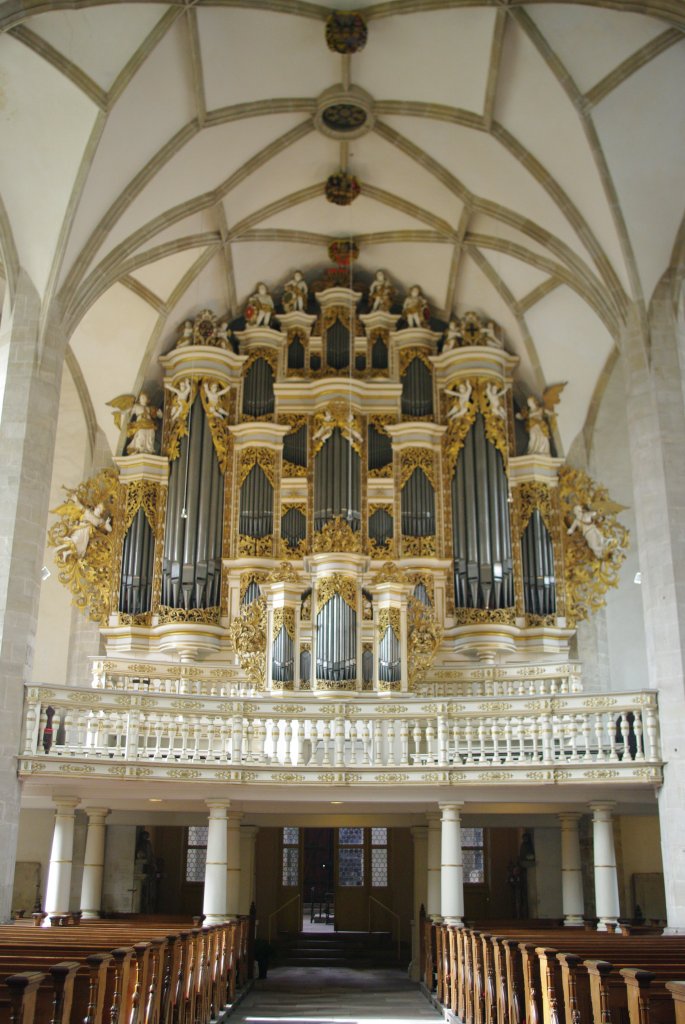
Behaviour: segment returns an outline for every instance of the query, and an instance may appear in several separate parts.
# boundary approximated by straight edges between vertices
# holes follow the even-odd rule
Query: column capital
[[[227,812],[230,807],[230,801],[225,799],[208,799],[204,801],[213,816],[223,816],[220,814],[215,813],[217,812],[225,811]]]
[[[589,805],[590,809],[594,812],[595,820],[601,820],[604,815],[604,819],[611,817],[612,813],[617,805],[615,801],[603,801],[601,802],[594,802]]]
[[[74,811],[81,802],[81,797],[67,797],[53,796],[52,800],[58,813],[70,811]]]
[[[455,812],[458,816],[462,810],[464,806],[464,802],[447,802],[439,804],[440,811],[444,817],[446,812]]]
[[[89,819],[97,817],[105,817],[110,813],[110,809],[105,807],[92,807],[88,806],[83,808],[84,813],[88,816]]]
[[[565,824],[570,825],[578,822],[583,815],[581,812],[560,812],[556,815],[562,826]]]

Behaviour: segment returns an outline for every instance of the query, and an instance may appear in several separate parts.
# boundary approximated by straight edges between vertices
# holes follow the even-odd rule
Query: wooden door
[[[388,882],[388,830],[384,828],[369,828],[347,827],[336,830],[335,869],[335,926],[337,931],[393,931],[393,917],[386,908],[390,902],[390,892]]]

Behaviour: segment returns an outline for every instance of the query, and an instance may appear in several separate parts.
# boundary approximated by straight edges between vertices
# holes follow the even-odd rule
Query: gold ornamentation
[[[334,681],[318,679],[316,685],[317,690],[344,691],[351,690],[356,691],[356,680],[346,680]]]
[[[295,614],[293,607],[280,607],[275,609],[273,613],[272,634],[272,643],[276,640],[283,627],[292,642],[295,638]]]
[[[248,605],[242,607],[240,615],[234,618],[228,630],[228,634],[241,666],[253,683],[260,688],[264,687],[266,664],[266,604],[264,598],[260,597]]]
[[[201,400],[217,457],[222,474],[226,473],[229,466],[232,449],[232,438],[228,424],[234,419],[234,392],[222,386],[222,382],[214,378],[207,378],[202,381],[200,389]],[[229,390],[228,408],[221,403],[221,396]]]
[[[520,502],[520,533],[524,532],[534,511],[538,509],[550,535],[553,528],[553,509],[551,489],[545,484],[535,481],[520,484],[516,489]]]
[[[303,558],[307,551],[307,544],[306,537],[293,546],[282,536],[280,538],[281,556],[286,559],[292,559]],[[286,514],[291,510],[296,510],[306,519],[306,503],[289,503],[281,505],[281,522]]]
[[[165,422],[165,435],[162,446],[162,451],[170,461],[175,461],[180,455],[180,440],[188,435],[189,414],[198,392],[199,378],[188,375],[183,379],[188,382],[187,387],[187,393],[177,394],[172,391],[171,411],[167,411]]]
[[[155,482],[147,480],[138,480],[125,485],[125,504],[123,522],[124,534],[128,531],[138,511],[142,507],[146,518],[153,534],[157,536],[157,506],[159,494],[159,487]]]
[[[379,611],[377,628],[379,639],[383,638],[389,628],[390,628],[399,642],[401,637],[400,610],[395,607],[382,607]]]
[[[617,512],[622,507],[611,501],[606,488],[596,483],[584,471],[565,466],[559,471],[559,495],[562,518],[566,528],[563,532],[564,562],[567,607],[566,616],[573,624],[585,618],[606,604],[605,595],[608,589],[617,586],[620,567],[625,559],[629,542],[629,531],[616,520]],[[584,536],[582,530],[573,528],[578,508],[591,511],[592,521],[587,529],[596,530],[598,536]],[[605,550],[603,556],[598,558],[589,541],[599,550]]]
[[[467,380],[457,379],[446,390],[454,390],[455,386],[466,384],[471,386],[471,393],[463,415],[455,415],[452,410],[458,407],[459,399],[455,401],[448,395],[443,395],[443,417],[447,424],[447,430],[443,438],[443,450],[446,462],[450,467],[450,476],[453,476],[458,456],[466,437],[479,412],[483,417],[486,439],[495,446],[502,456],[506,467],[508,456],[507,429],[506,421],[494,413],[487,392],[487,385],[493,382],[483,377]]]
[[[433,488],[437,487],[433,452],[429,449],[416,447],[402,450],[400,461],[400,489],[404,488],[416,469],[422,470]]]
[[[400,379],[404,376],[410,364],[417,358],[421,361],[430,373],[432,378],[433,368],[429,358],[431,351],[430,347],[425,346],[423,347],[413,347],[402,349],[399,355],[399,369]]]
[[[511,608],[499,609],[456,608],[454,612],[455,621],[457,625],[485,624],[502,624],[513,625],[515,620],[515,609]]]
[[[59,770],[62,773],[83,775],[84,774],[89,774],[94,772],[95,768],[91,766],[87,766],[73,763],[69,763],[65,764],[61,764]]]
[[[289,562],[283,560],[280,564],[270,571],[266,578],[267,582],[271,583],[294,582],[298,582],[298,574]]]
[[[239,535],[238,544],[238,556],[271,557],[273,548],[273,535],[271,534],[264,537],[258,538],[247,535]]]
[[[317,412],[314,416],[312,430],[312,454],[316,455],[331,436],[334,430],[338,429],[342,435],[359,455],[363,456],[364,442],[363,428],[359,417],[352,412],[348,403],[341,401],[333,401],[321,412]]]
[[[167,606],[160,606],[158,616],[160,624],[168,624],[172,623],[181,624],[185,624],[192,623],[210,625],[218,625],[220,617],[220,609],[218,606],[206,608],[187,609],[179,608],[174,608]]]
[[[132,614],[120,612],[119,615],[119,625],[135,627],[136,626],[149,627],[151,623],[152,612],[148,612]]]
[[[275,485],[275,455],[272,449],[261,447],[249,447],[240,451],[239,462],[238,477],[239,487],[243,484],[254,465],[258,465],[261,469],[272,487]]]
[[[357,599],[357,589],[355,579],[337,572],[320,578],[317,584],[317,607],[319,612],[336,593],[356,613]]]
[[[495,771],[490,771],[480,772],[478,776],[479,779],[490,781],[506,781],[511,779],[514,777],[512,772],[493,770]]]
[[[584,777],[590,779],[605,779],[616,778],[620,776],[620,772],[615,769],[593,769],[582,772]]]
[[[48,529],[48,542],[55,550],[59,581],[70,589],[77,607],[86,611],[92,621],[104,624],[108,615],[112,590],[113,558],[112,518],[114,514],[118,483],[118,476],[115,470],[107,469],[74,488],[66,488],[66,501],[52,511],[61,518]]]
[[[412,572],[408,574],[409,580],[415,589],[420,583],[424,587],[428,596],[431,606],[435,606],[434,578],[431,573]]]
[[[408,653],[407,676],[410,689],[423,679],[433,662],[441,641],[443,632],[432,607],[428,608],[416,598],[412,596],[408,600],[407,613],[407,649]]]
[[[256,583],[261,588],[267,578],[267,572],[258,570],[256,571],[242,572],[240,579],[240,600],[241,606],[246,592],[251,583]]]
[[[293,434],[308,424],[308,417],[294,414],[281,414],[278,418],[279,423],[290,425],[289,434]],[[287,478],[298,477],[306,477],[308,471],[306,466],[302,466],[288,461],[284,457],[282,460],[282,475]]]
[[[360,531],[354,531],[346,520],[339,516],[326,523],[321,530],[315,532],[313,539],[313,552],[318,553],[345,552],[357,553],[361,551],[362,536]]]
[[[377,572],[372,581],[372,585],[378,585],[384,583],[393,583],[406,584],[409,580],[404,570],[393,562],[387,560]]]
[[[407,773],[397,772],[390,772],[385,774],[379,774],[375,776],[375,781],[382,783],[386,783],[390,784],[397,783],[404,783],[409,781],[410,777]]]
[[[321,313],[318,324],[320,331],[322,334],[339,321],[352,333],[356,336],[363,334],[363,327],[356,317],[356,312],[351,306],[345,305],[333,305],[325,308]]]
[[[167,777],[179,779],[195,779],[200,777],[201,773],[199,769],[181,768],[174,768],[166,771]]]
[[[479,704],[478,709],[483,712],[491,712],[496,713],[511,710],[512,704],[508,702],[501,702],[496,700],[494,701],[487,701]]]
[[[401,539],[403,557],[431,557],[436,555],[436,539],[434,535],[420,536],[411,536],[403,535]]]
[[[396,417],[391,415],[383,414],[381,415],[372,415],[368,417],[368,425],[374,427],[377,432],[389,437],[386,427],[397,422]],[[377,468],[369,469],[368,474],[370,478],[385,478],[392,477],[393,473],[393,465],[392,460],[385,465]]]

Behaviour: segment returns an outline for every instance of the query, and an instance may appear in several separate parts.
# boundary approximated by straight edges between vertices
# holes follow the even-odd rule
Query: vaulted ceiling
[[[5,0],[0,5],[0,242],[8,283],[19,265],[27,271],[47,308],[57,301],[70,335],[70,363],[86,401],[115,447],[118,437],[104,403],[113,396],[159,378],[156,356],[171,345],[180,321],[206,307],[236,316],[259,279],[277,289],[296,267],[311,277],[327,263],[330,240],[354,235],[365,271],[383,267],[400,287],[419,282],[438,316],[474,309],[501,324],[528,388],[568,379],[559,428],[566,449],[584,424],[630,303],[646,304],[671,260],[682,221],[685,189],[685,5],[679,0],[533,0],[398,0],[382,3],[309,3],[302,0],[192,0],[172,4]],[[363,96],[369,116],[366,133],[340,141],[321,130],[321,98],[326,91]],[[350,57],[327,49],[324,27],[332,8],[362,10],[369,28],[366,47]],[[358,177],[363,192],[352,205],[340,208],[326,201],[323,183],[342,166]]]

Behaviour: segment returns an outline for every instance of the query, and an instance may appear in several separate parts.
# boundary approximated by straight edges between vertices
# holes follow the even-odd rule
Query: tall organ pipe
[[[171,463],[170,471],[162,575],[162,604],[172,607],[185,609],[215,607],[218,603],[220,584],[223,502],[223,479],[199,395],[190,410],[187,436],[181,439],[179,457]]]
[[[119,603],[119,611],[128,614],[138,614],[150,611],[151,583],[153,570],[154,542],[152,531],[142,508],[139,508],[124,538]]]
[[[401,517],[402,533],[407,536],[419,537],[426,536],[431,536],[435,534],[435,497],[433,487],[423,471],[419,466],[412,474],[407,481],[401,493]]]
[[[455,600],[457,607],[494,608],[510,607],[514,604],[513,571],[508,496],[508,482],[501,454],[486,438],[483,417],[478,414],[458,457],[451,488],[453,533]]]
[[[284,626],[282,626],[272,645],[272,678],[277,681],[288,682],[294,680],[294,655],[293,642]]]
[[[534,509],[521,540],[524,593],[524,606],[527,613],[543,615],[550,615],[556,613],[556,600],[553,545],[548,531],[538,509]]]
[[[317,679],[337,681],[356,679],[356,637],[357,619],[356,612],[347,605],[339,595],[335,593],[318,612],[316,622],[317,651],[316,664]]]
[[[361,467],[361,458],[336,427],[316,456],[314,467],[314,530],[321,530],[326,523],[340,516],[346,518],[353,530],[359,530],[361,520],[360,507],[361,487],[360,483]]]

